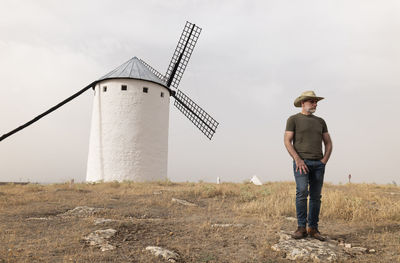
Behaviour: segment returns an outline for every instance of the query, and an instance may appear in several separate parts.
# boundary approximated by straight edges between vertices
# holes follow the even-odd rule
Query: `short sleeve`
[[[328,129],[326,123],[323,119],[321,119],[322,121],[322,127],[323,125],[322,129],[322,133],[327,133],[328,131]]]
[[[292,116],[288,118],[286,125],[286,131],[293,131],[294,133],[295,129],[295,122],[293,116]]]

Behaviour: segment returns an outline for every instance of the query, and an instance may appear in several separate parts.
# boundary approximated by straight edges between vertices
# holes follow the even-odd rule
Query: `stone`
[[[251,182],[256,185],[262,185],[262,183],[259,178],[255,175],[251,178],[250,182]]]
[[[50,218],[42,217],[33,217],[25,219],[28,220],[36,220],[41,221],[50,220]]]
[[[185,200],[174,198],[172,198],[172,202],[175,202],[183,205],[190,206],[197,206],[196,204],[189,202]]]
[[[212,224],[211,227],[223,227],[221,228],[228,227],[244,227],[244,224]]]
[[[175,262],[179,259],[179,255],[177,253],[167,249],[161,247],[155,246],[148,246],[144,249],[148,251],[149,251],[153,254],[158,257],[161,257],[171,262]]]
[[[351,244],[347,244],[339,242],[338,241],[329,239],[329,238],[324,242],[309,237],[304,239],[294,240],[296,239],[291,238],[291,233],[283,231],[281,231],[277,234],[279,234],[280,239],[278,243],[271,246],[272,250],[284,252],[286,259],[295,261],[297,260],[301,261],[328,262],[334,262],[340,260],[345,260],[351,256],[355,256],[364,253],[371,250],[361,247],[351,247]]]
[[[361,254],[365,253],[369,250],[367,248],[361,247],[352,247],[352,251],[356,253]]]
[[[88,245],[97,246],[102,250],[100,251],[106,251],[115,249],[115,247],[109,244],[110,243],[106,240],[114,236],[117,231],[114,229],[107,229],[103,230],[97,230],[87,236],[84,237],[84,240],[90,244]]]
[[[115,221],[111,219],[97,218],[94,220],[94,224],[97,225],[111,222]]]
[[[144,216],[140,217],[130,217],[132,216],[128,217],[129,220],[136,221],[136,220],[141,221],[151,221],[149,222],[157,221],[161,221],[165,219],[161,218],[152,218],[142,217]]]
[[[77,217],[87,217],[93,215],[98,212],[102,210],[103,209],[84,206],[79,206],[75,208],[59,215],[59,216],[66,217],[76,216]]]
[[[291,217],[286,217],[285,219],[289,221],[293,221],[291,222],[297,221],[297,218]]]

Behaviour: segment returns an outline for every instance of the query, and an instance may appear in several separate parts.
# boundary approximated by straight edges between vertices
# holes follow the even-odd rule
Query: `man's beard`
[[[305,110],[307,111],[307,112],[311,114],[315,113],[316,112],[316,108],[309,108]]]

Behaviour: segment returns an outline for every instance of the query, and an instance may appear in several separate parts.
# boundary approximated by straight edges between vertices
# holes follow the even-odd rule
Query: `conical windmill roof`
[[[98,82],[102,80],[120,78],[126,78],[144,80],[156,83],[161,85],[166,86],[166,83],[151,71],[141,60],[136,57],[134,57],[115,69],[110,72],[99,79],[95,82]]]

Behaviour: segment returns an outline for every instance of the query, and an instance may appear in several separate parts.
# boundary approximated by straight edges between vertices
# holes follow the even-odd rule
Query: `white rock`
[[[100,248],[102,252],[111,250],[115,249],[115,247],[107,243],[103,244],[100,246]]]
[[[291,217],[286,217],[285,219],[289,221],[297,221],[297,218]]]
[[[280,238],[279,242],[271,247],[274,251],[281,251],[285,252],[287,259],[296,261],[297,260],[303,261],[324,262],[335,261],[345,253],[338,250],[344,250],[337,246],[337,242],[330,241],[322,242],[318,240],[310,238],[296,240],[292,238],[290,234],[283,231],[279,233]],[[343,256],[344,258],[347,256]]]
[[[262,183],[259,178],[255,175],[251,178],[250,182],[251,182],[256,185],[262,185]]]
[[[278,244],[274,244],[276,245],[272,245],[271,248],[272,250],[276,251],[280,252],[278,251],[282,251],[281,250]]]
[[[172,202],[175,202],[183,205],[190,206],[197,206],[196,204],[189,202],[185,200],[174,198],[172,198]]]
[[[114,221],[115,220],[109,219],[101,218],[97,218],[94,220],[94,224],[97,225],[106,223]]]
[[[161,247],[155,246],[147,246],[145,249],[149,251],[155,255],[156,257],[160,256],[167,260],[171,262],[175,262],[179,259],[179,255],[177,253]]]
[[[280,239],[278,243],[271,246],[272,250],[284,252],[288,260],[297,260],[311,262],[309,261],[318,262],[328,262],[340,260],[345,260],[351,256],[354,256],[368,252],[373,254],[375,250],[369,250],[363,247],[353,247],[349,244],[329,239],[329,238],[324,242],[311,238],[300,239],[298,240],[292,238],[289,232],[282,231],[278,233],[280,237]]]
[[[104,230],[96,230],[94,233],[105,239],[108,239],[115,235],[115,233],[118,231],[114,229],[106,229]]]
[[[367,252],[367,248],[361,247],[352,247],[352,251],[362,253],[366,253]]]
[[[107,240],[108,239],[115,235],[117,231],[114,229],[106,229],[104,230],[97,230],[85,237],[84,238],[90,245],[95,246],[99,246],[102,251],[106,251],[115,249],[115,247],[109,244]]]
[[[211,227],[223,227],[221,228],[226,227],[244,227],[244,224],[212,224]]]
[[[98,212],[103,209],[84,206],[79,206],[75,208],[59,215],[60,216],[65,217],[74,216],[81,217],[85,217],[90,216]]]
[[[37,217],[31,217],[33,218],[28,218],[25,220],[36,220],[41,221],[50,220],[50,218],[41,217],[35,218]]]

